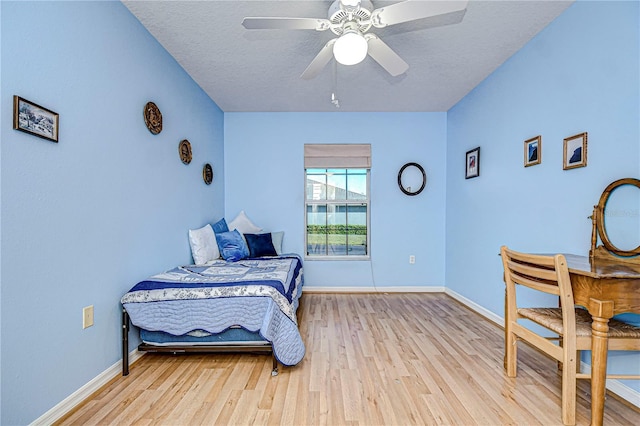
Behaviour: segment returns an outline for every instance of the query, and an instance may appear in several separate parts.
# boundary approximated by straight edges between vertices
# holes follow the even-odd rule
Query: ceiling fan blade
[[[311,79],[317,76],[332,58],[333,56],[333,46],[337,39],[333,39],[328,42],[325,45],[316,56],[302,74],[300,78],[307,80]]]
[[[407,71],[410,66],[392,50],[389,46],[376,36],[373,34],[366,34],[365,37],[368,43],[368,54],[390,74],[395,77]]]
[[[452,13],[454,12],[465,11],[468,1],[435,1],[413,0],[408,0],[377,9],[372,12],[371,20],[374,26],[378,28],[382,28],[390,25]]]
[[[330,21],[326,19],[310,18],[299,18],[277,17],[245,17],[242,22],[242,25],[247,29],[267,29],[306,30],[312,30],[323,31],[330,28]]]

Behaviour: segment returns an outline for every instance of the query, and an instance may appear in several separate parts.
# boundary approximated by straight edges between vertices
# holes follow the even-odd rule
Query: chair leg
[[[516,377],[517,371],[517,340],[515,334],[509,330],[508,326],[505,335],[506,339],[505,340],[505,359],[507,374],[508,377]]]
[[[564,359],[562,373],[562,420],[564,425],[575,425],[576,403],[576,384],[576,362],[575,353],[573,354],[567,354]]]

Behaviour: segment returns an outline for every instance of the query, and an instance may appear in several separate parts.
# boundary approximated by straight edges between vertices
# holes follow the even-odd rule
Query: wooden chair
[[[516,377],[517,369],[517,340],[523,340],[561,363],[562,383],[562,420],[565,425],[574,425],[576,408],[576,379],[590,378],[590,374],[580,373],[579,350],[591,350],[591,315],[584,309],[575,307],[569,273],[566,260],[563,255],[546,256],[520,253],[503,246],[501,252],[504,268],[506,288],[505,313],[505,368],[509,377]],[[608,345],[610,350],[640,350],[640,328],[612,319],[609,323]],[[517,304],[516,292],[516,285],[523,286],[560,297],[560,307],[524,308]],[[529,320],[553,332],[558,338],[545,337],[522,325],[518,320]],[[630,379],[640,379],[640,375],[608,375],[607,378]]]

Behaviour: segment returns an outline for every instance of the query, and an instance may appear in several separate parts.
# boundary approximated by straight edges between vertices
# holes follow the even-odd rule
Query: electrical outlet
[[[415,255],[410,255],[409,258],[409,263],[411,264],[415,264]]]
[[[89,327],[94,325],[94,307],[95,306],[91,305],[84,308],[83,309],[83,329],[85,329]]]

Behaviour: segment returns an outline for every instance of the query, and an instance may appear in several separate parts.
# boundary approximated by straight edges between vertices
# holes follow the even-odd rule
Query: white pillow
[[[280,255],[282,254],[282,245],[284,233],[284,231],[281,231],[277,232],[272,232],[271,235],[272,239],[272,243],[274,247],[277,254]]]
[[[191,248],[192,255],[195,265],[201,265],[213,260],[218,259],[220,255],[214,232],[211,226],[208,224],[201,228],[194,230],[189,230],[189,241]]]
[[[227,224],[230,232],[236,229],[243,234],[247,233],[256,234],[262,231],[262,228],[259,227],[252,223],[243,210],[239,213],[237,217]]]

